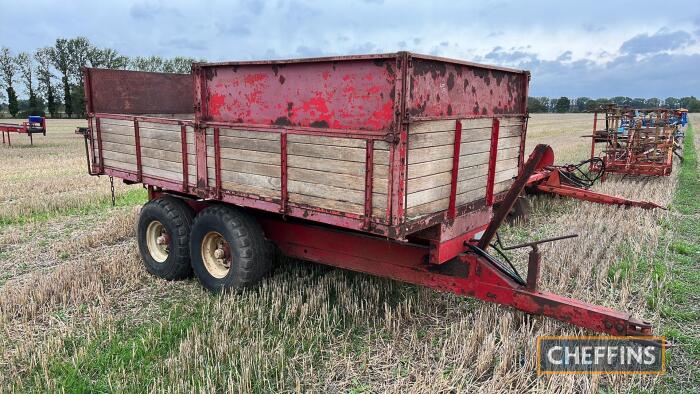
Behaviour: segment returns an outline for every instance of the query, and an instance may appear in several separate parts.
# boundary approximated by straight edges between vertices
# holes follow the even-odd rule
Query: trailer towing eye
[[[538,245],[545,243],[557,241],[571,238],[578,237],[578,234],[571,234],[569,235],[554,237],[507,247],[501,247],[502,250],[511,250],[528,247],[532,248],[529,253],[528,262],[528,269],[526,283],[526,288],[530,291],[534,292],[538,291],[538,284],[540,273],[541,254],[539,250]]]

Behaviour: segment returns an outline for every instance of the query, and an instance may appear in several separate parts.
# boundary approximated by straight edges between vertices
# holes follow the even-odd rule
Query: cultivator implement
[[[674,153],[679,156],[683,134],[683,129],[687,123],[687,113],[683,110],[655,109],[636,109],[620,108],[609,104],[601,112],[604,116],[604,129],[598,129],[599,112],[595,112],[591,146],[591,158],[599,157],[603,160],[599,162],[591,162],[589,169],[594,172],[635,175],[668,176],[672,170],[672,161]]]
[[[2,134],[2,143],[11,146],[11,133],[23,134],[27,134],[30,140],[30,144],[33,145],[33,135],[38,133],[46,135],[46,127],[45,118],[40,116],[30,116],[27,122],[23,122],[22,124],[14,124],[0,123],[0,134]]]
[[[553,154],[547,154],[541,165],[530,177],[527,182],[527,190],[532,193],[546,193],[602,204],[641,208],[645,209],[666,208],[653,202],[634,200],[592,191],[588,189],[604,175],[604,171],[589,173],[584,172],[583,167],[596,166],[604,167],[603,159],[597,158],[584,161],[576,165],[572,164],[560,166],[553,165]]]

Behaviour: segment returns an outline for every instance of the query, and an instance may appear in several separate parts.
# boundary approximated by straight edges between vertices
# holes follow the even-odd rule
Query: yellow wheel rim
[[[167,260],[169,253],[169,236],[165,228],[160,221],[154,220],[148,226],[146,232],[146,240],[148,251],[152,259],[159,263],[163,263]]]
[[[228,273],[230,269],[232,260],[230,248],[229,244],[221,234],[215,231],[210,231],[204,237],[201,246],[201,253],[203,262],[209,274],[218,279],[224,278]]]

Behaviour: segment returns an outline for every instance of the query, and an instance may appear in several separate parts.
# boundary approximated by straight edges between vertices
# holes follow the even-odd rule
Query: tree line
[[[668,97],[664,99],[654,98],[632,98],[624,96],[618,96],[610,98],[602,98],[594,99],[586,97],[580,97],[572,99],[563,96],[559,98],[539,97],[528,97],[528,108],[530,113],[548,113],[591,112],[607,104],[612,103],[622,107],[627,106],[633,108],[663,108],[676,109],[683,108],[687,109],[691,112],[700,112],[700,100],[693,96],[680,98]]]
[[[25,117],[29,115],[38,115],[54,117],[85,117],[84,92],[82,73],[82,67],[92,67],[157,72],[190,73],[191,65],[196,59],[185,57],[164,58],[156,56],[140,57],[128,57],[110,48],[100,48],[94,45],[85,37],[68,38],[58,38],[53,46],[39,48],[33,53],[22,52],[15,55],[6,47],[0,48],[0,110],[5,110],[13,117]],[[16,88],[18,85],[23,87],[25,97],[19,99]]]

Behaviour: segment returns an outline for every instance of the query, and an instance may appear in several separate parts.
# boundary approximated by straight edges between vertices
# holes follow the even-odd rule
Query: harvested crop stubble
[[[13,137],[13,147],[2,146],[2,176],[0,176],[0,225],[4,222],[14,222],[18,219],[81,207],[109,197],[109,187],[105,187],[105,177],[86,177],[87,166],[84,154],[83,137],[74,133],[75,126],[86,126],[86,120],[47,119],[47,137],[35,135],[33,147],[21,136]],[[128,187],[120,182],[115,182],[116,195],[121,195],[135,186]]]
[[[532,317],[510,309],[400,283],[313,264],[286,260],[258,288],[221,297],[208,296],[195,281],[167,282],[150,277],[141,266],[133,236],[134,210],[105,208],[99,214],[59,216],[33,225],[11,224],[0,230],[0,269],[14,273],[0,289],[0,355],[0,391],[67,391],[81,387],[99,391],[248,392],[290,391],[489,392],[572,392],[650,390],[661,389],[659,378],[631,376],[559,376],[538,378],[535,371],[535,340],[538,335],[582,334],[587,332],[547,318]],[[562,199],[535,198],[531,222],[502,229],[505,244],[577,232],[581,237],[544,246],[541,288],[642,316],[658,324],[658,303],[648,306],[648,299],[666,278],[653,270],[657,251],[665,249],[658,223],[668,219],[669,212],[618,208]],[[671,201],[676,175],[669,178],[611,178],[595,190],[667,204]],[[537,114],[530,121],[530,143],[551,142],[559,159],[562,148],[573,146],[572,159],[586,159],[590,142],[569,131],[557,134],[555,122],[571,127],[572,115],[542,117],[550,124],[539,134]],[[67,164],[75,174],[83,172],[82,152],[75,145],[76,161]],[[512,254],[521,273],[525,272],[526,250]],[[103,179],[87,202],[108,192]],[[45,242],[57,230],[67,235],[59,242]],[[590,121],[581,121],[581,135],[589,131]],[[23,260],[28,264],[23,271],[10,271]],[[38,207],[29,200],[22,200],[29,211]],[[48,176],[36,178],[35,183],[52,182]],[[88,229],[81,219],[99,224]],[[2,173],[0,183],[13,184]]]

